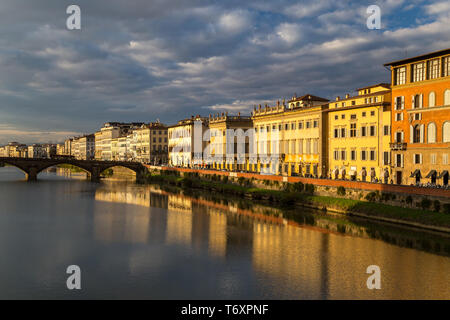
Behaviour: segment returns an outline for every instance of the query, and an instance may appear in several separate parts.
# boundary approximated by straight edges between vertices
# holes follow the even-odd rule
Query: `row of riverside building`
[[[256,106],[250,117],[229,115],[224,113],[206,118],[199,116],[184,120],[169,128],[169,163],[174,166],[192,167],[196,156],[193,144],[196,135],[204,136],[209,128],[209,151],[211,155],[225,155],[227,151],[227,129],[254,130],[253,146],[246,146],[245,162],[238,161],[235,147],[235,158],[217,157],[203,165],[214,169],[299,176],[404,184],[437,184],[448,185],[449,178],[450,130],[450,49],[447,49],[384,64],[391,69],[391,83],[382,83],[360,88],[354,96],[347,94],[332,101],[309,94],[298,97],[294,95],[289,101],[278,102],[275,106]],[[255,154],[276,155],[274,162],[250,159]],[[202,123],[201,130],[194,128],[195,120]]]
[[[182,120],[170,127],[160,123],[128,123],[108,122],[96,133],[68,139],[63,145],[57,145],[50,152],[86,160],[121,161],[135,161],[155,165],[168,165],[176,167],[196,167],[230,171],[238,171],[258,173],[401,184],[435,184],[448,185],[449,178],[450,130],[450,49],[430,53],[385,64],[391,71],[391,83],[381,83],[356,89],[356,95],[347,94],[332,101],[309,94],[299,96],[295,95],[287,101],[279,101],[273,106],[255,106],[250,116],[219,114],[207,117],[197,116]],[[26,156],[25,147],[16,143],[0,148],[0,157],[8,151],[6,156]],[[237,138],[227,135],[230,129],[253,133],[251,139],[247,135],[243,151],[238,144]],[[48,146],[44,146],[47,153],[41,152],[38,145],[34,145],[35,151],[27,149],[29,158],[48,154]],[[262,161],[261,155],[269,156]],[[208,150],[208,159],[203,151]],[[201,141],[199,147],[194,141]]]

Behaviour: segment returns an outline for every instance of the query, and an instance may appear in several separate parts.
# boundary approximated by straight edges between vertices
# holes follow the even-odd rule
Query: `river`
[[[26,182],[22,173],[15,168],[5,167],[0,169],[0,299],[273,299],[450,299],[450,236],[337,216],[331,216],[305,209],[287,210],[270,207],[260,203],[251,203],[241,199],[228,199],[219,195],[199,193],[185,194],[175,190],[111,179],[96,183],[86,181],[82,173],[71,173],[64,169],[55,169],[40,174],[37,182]],[[75,264],[81,268],[81,290],[68,290],[66,268]],[[371,265],[380,266],[381,289],[369,290],[366,283],[369,276],[365,270]]]

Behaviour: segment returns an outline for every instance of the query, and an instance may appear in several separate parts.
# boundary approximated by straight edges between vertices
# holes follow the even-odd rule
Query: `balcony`
[[[390,149],[394,151],[402,151],[407,149],[407,143],[401,142],[393,142],[395,143],[390,143]]]

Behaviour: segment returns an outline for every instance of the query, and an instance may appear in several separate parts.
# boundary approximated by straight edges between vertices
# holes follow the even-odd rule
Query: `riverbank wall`
[[[252,185],[258,188],[270,190],[283,190],[286,183],[294,184],[300,182],[305,185],[308,184],[314,185],[316,195],[357,200],[379,200],[386,204],[408,208],[422,208],[425,204],[425,209],[432,209],[434,203],[439,202],[442,211],[445,211],[445,207],[450,205],[450,190],[441,189],[399,185],[353,181],[296,177],[291,177],[272,175],[265,175],[250,173],[233,172],[210,170],[153,166],[146,165],[150,172],[157,173],[164,171],[176,171],[182,176],[186,173],[190,174],[194,173],[206,178],[212,175],[227,177],[231,182],[238,183],[241,181],[251,181]],[[426,207],[428,201],[431,206]]]

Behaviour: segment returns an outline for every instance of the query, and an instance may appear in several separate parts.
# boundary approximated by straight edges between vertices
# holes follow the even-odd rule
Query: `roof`
[[[450,54],[450,48],[446,49],[445,49],[417,56],[400,60],[395,61],[384,64],[384,66],[396,66],[413,62],[432,58],[448,54]]]
[[[356,89],[357,91],[361,90],[368,89],[381,86],[382,87],[384,87],[390,89],[391,87],[389,83],[380,83],[378,84],[377,84],[369,86]]]
[[[329,100],[324,98],[309,94],[307,94],[301,97],[294,97],[288,102],[297,101],[315,101],[328,102]]]

